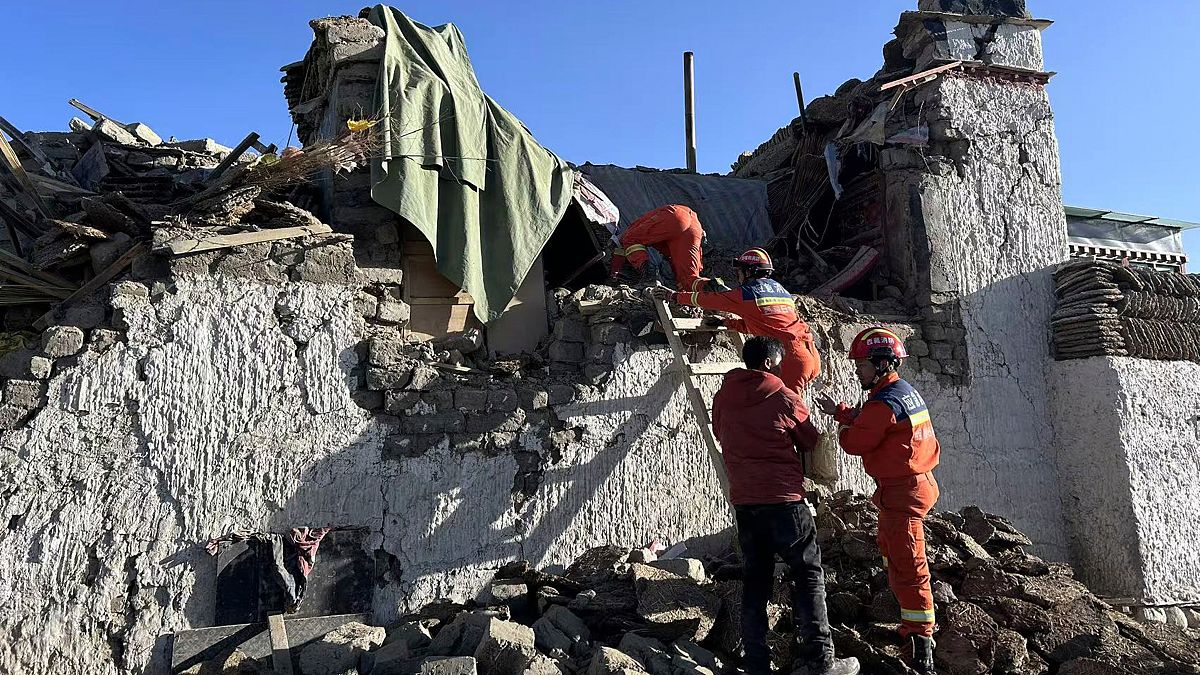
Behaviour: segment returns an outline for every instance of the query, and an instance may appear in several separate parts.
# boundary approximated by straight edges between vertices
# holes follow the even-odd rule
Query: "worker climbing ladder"
[[[716,332],[729,332],[739,350],[743,340],[741,334],[726,328],[707,328],[703,326],[703,319],[673,318],[666,301],[654,301],[656,311],[674,357],[674,370],[680,374],[687,397],[699,426],[702,438],[725,496],[729,497],[729,484],[719,444],[715,436],[711,423],[710,408],[697,384],[696,377],[722,375],[731,370],[742,366],[741,362],[691,363],[680,333],[701,331]]]

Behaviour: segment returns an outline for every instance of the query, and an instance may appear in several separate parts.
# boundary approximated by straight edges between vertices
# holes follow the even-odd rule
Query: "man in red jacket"
[[[670,293],[663,289],[654,289],[655,299],[672,300],[680,304],[735,314],[740,319],[718,320],[714,325],[723,324],[739,332],[771,337],[783,343],[785,354],[781,375],[784,385],[798,393],[820,374],[820,360],[809,325],[799,316],[793,296],[780,284],[770,277],[774,270],[770,256],[761,248],[753,248],[734,259],[739,286],[733,290],[721,292],[707,290],[692,292],[682,288],[676,293]]]
[[[895,372],[908,353],[897,334],[880,326],[863,330],[852,342],[849,356],[855,363],[857,377],[869,396],[859,411],[823,396],[817,404],[840,424],[839,442],[846,453],[862,457],[865,470],[878,484],[872,500],[879,509],[878,541],[888,569],[889,583],[901,607],[901,635],[912,640],[914,670],[920,673],[934,673],[933,651],[934,607],[924,541],[923,520],[940,495],[932,471],[939,462],[940,446],[934,434],[928,409],[921,395]]]
[[[813,518],[804,500],[804,472],[798,452],[813,450],[819,437],[803,400],[777,377],[785,352],[779,341],[759,335],[747,341],[742,351],[746,368],[729,371],[713,402],[713,430],[721,445],[744,563],[742,632],[745,670],[752,675],[770,673],[770,654],[766,639],[768,630],[767,605],[772,592],[776,554],[787,564],[793,585],[792,597],[793,621],[798,637],[797,672],[807,675],[853,675],[860,671],[857,659],[835,659],[825,602],[824,578]]]

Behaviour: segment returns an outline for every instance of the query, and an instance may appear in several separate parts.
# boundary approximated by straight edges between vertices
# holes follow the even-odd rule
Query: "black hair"
[[[748,368],[761,370],[769,357],[783,358],[784,352],[782,344],[776,339],[765,336],[754,336],[745,342],[742,352],[743,361]]]

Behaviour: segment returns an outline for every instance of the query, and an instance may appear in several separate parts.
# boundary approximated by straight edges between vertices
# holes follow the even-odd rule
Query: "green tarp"
[[[452,24],[432,28],[415,22],[394,8],[377,4],[368,18],[386,32],[379,82],[379,113],[383,144],[380,161],[373,169],[373,199],[416,226],[433,245],[439,272],[473,295],[476,315],[487,323],[505,310],[572,200],[573,169],[537,142],[521,122],[480,90],[461,34]]]

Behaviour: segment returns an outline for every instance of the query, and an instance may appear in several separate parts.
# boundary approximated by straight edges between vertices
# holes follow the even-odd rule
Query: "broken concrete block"
[[[32,414],[34,410],[6,403],[0,405],[0,430],[13,430],[21,427]]]
[[[481,348],[484,343],[482,331],[477,328],[472,328],[456,334],[444,336],[433,341],[434,348],[438,350],[451,351],[457,351],[464,355],[473,353]]]
[[[549,358],[553,361],[563,362],[576,364],[582,362],[585,356],[585,352],[583,343],[569,342],[561,340],[556,340],[550,344],[548,352]]]
[[[40,356],[32,356],[29,362],[29,371],[32,377],[36,379],[48,379],[51,374],[53,366],[53,360]]]
[[[374,319],[378,312],[379,298],[364,291],[360,291],[355,298],[355,303],[356,313],[367,319]]]
[[[634,675],[640,673],[645,673],[640,663],[631,657],[616,649],[608,647],[602,647],[594,653],[586,675]]]
[[[585,342],[587,331],[587,324],[583,317],[579,316],[568,316],[559,320],[555,325],[552,333],[553,337],[556,341],[579,343]]]
[[[645,670],[652,675],[672,675],[671,656],[663,643],[656,639],[639,635],[633,632],[625,634],[618,644],[618,649],[638,661]]]
[[[465,612],[457,615],[451,623],[443,627],[432,640],[428,648],[428,654],[439,656],[473,656],[482,639],[488,624],[493,617],[487,614],[475,612]]]
[[[918,10],[923,11],[949,13],[980,16],[1007,16],[1023,18],[1032,18],[1026,8],[1026,0],[918,0]]]
[[[1041,72],[1045,68],[1041,32],[1037,27],[1009,24],[1001,24],[996,26],[990,41],[986,42],[984,48],[983,61],[989,64]]]
[[[520,407],[527,410],[537,410],[545,408],[549,405],[549,393],[545,390],[525,387],[521,387],[515,390]]]
[[[692,558],[675,558],[664,560],[657,560],[647,563],[651,566],[677,575],[691,578],[698,582],[702,582],[706,580],[706,573],[702,561]]]
[[[73,304],[64,309],[60,309],[56,315],[55,320],[57,324],[73,326],[87,330],[95,328],[103,324],[106,318],[107,312],[103,306],[96,304]]]
[[[307,249],[303,261],[295,267],[291,275],[292,280],[319,283],[358,285],[362,283],[355,260],[352,247],[326,236],[313,238],[326,244]]]
[[[657,554],[648,549],[643,548],[641,549],[635,549],[630,552],[626,560],[626,562],[647,564],[657,560]]]
[[[371,651],[382,644],[386,635],[385,629],[356,622],[350,622],[331,631],[319,639],[304,646],[299,655],[298,664],[300,671],[308,675],[340,675],[356,669],[362,655]]]
[[[423,662],[418,675],[477,675],[477,669],[476,658],[470,656],[435,659],[429,659]]]
[[[364,657],[363,665],[368,668],[362,672],[368,672],[372,675],[407,675],[417,670],[425,657],[416,653],[404,642],[394,642],[390,644],[385,643],[382,647]]]
[[[1134,617],[1139,621],[1146,623],[1167,623],[1167,614],[1164,608],[1144,606],[1135,608],[1134,613]]]
[[[91,245],[89,252],[93,272],[99,274],[109,267],[132,247],[132,238],[127,234],[120,231],[111,235],[108,240],[96,242]]]
[[[467,425],[467,421],[462,412],[455,410],[446,410],[424,415],[415,415],[404,417],[401,421],[401,429],[407,433],[420,434],[438,434],[462,432]]]
[[[148,145],[153,146],[159,146],[163,142],[160,136],[145,124],[139,122],[125,126],[125,129],[139,140]]]
[[[680,660],[709,670],[715,673],[723,670],[722,666],[714,653],[693,642],[681,639],[671,644],[670,648],[673,653],[673,666],[677,669],[681,669]]]
[[[84,341],[84,334],[81,329],[71,326],[52,326],[44,331],[42,335],[42,353],[51,359],[74,355],[82,349]]]
[[[935,651],[935,659],[940,670],[955,675],[990,672],[995,656],[995,649],[999,628],[987,613],[978,606],[965,602],[960,602],[948,607],[939,620],[938,647]]]
[[[637,599],[637,613],[649,623],[655,636],[668,640],[683,638],[696,642],[704,640],[712,628],[721,604],[719,598],[690,579],[645,565],[634,563],[632,569]]]
[[[210,138],[197,139],[171,142],[164,143],[165,146],[199,153],[217,155],[226,155],[232,152],[232,148],[221,144]]]
[[[372,390],[389,390],[406,388],[413,380],[413,371],[410,367],[399,364],[391,367],[371,367],[367,369],[366,376],[367,387]]]
[[[351,399],[361,408],[365,410],[378,410],[384,407],[385,401],[385,392],[381,391],[367,390],[356,390],[351,393]]]
[[[567,608],[559,605],[550,605],[539,619],[533,625],[536,645],[541,650],[548,653],[556,650],[569,654],[580,652],[590,640],[590,631],[582,620]]]
[[[388,629],[384,644],[385,646],[397,643],[404,643],[410,651],[422,650],[428,647],[432,640],[429,629],[419,621],[410,621]]]
[[[474,655],[478,666],[486,673],[498,675],[522,675],[536,654],[534,633],[532,629],[519,623],[492,618],[487,626]]]
[[[474,412],[481,412],[486,408],[488,396],[488,392],[482,389],[468,388],[463,388],[455,391],[453,395],[454,399],[454,406],[457,408]]]
[[[411,316],[411,309],[409,305],[403,301],[386,298],[379,301],[376,316],[376,320],[381,323],[390,325],[407,326]]]
[[[388,414],[397,415],[401,415],[406,413],[421,400],[421,396],[419,392],[409,391],[400,391],[390,390],[385,393],[385,398],[384,409]]]
[[[522,675],[567,675],[570,671],[565,669],[555,660],[541,654],[537,654]]]
[[[605,345],[614,345],[627,342],[631,340],[633,336],[629,328],[618,322],[606,322],[591,326],[591,333],[593,342]]]
[[[42,406],[45,390],[45,382],[29,380],[9,379],[3,385],[3,404],[29,410]]]
[[[141,141],[133,134],[121,126],[111,120],[106,118],[95,123],[92,128],[93,132],[100,136],[103,140],[124,145],[140,145]]]
[[[425,390],[440,378],[440,374],[438,370],[426,364],[419,364],[412,370],[412,380],[403,388],[411,390]]]
[[[504,389],[495,389],[487,391],[487,405],[488,409],[498,412],[515,412],[519,407],[519,401],[516,391],[512,389],[506,388]]]
[[[372,365],[382,367],[389,367],[408,360],[405,354],[405,343],[398,332],[388,332],[372,337],[368,342],[368,362]]]
[[[488,586],[488,598],[489,604],[505,605],[519,603],[528,599],[529,587],[520,579],[495,579]]]
[[[407,434],[390,436],[385,439],[382,451],[382,458],[394,460],[405,457],[409,458],[422,456],[448,443],[450,436],[443,434]]]

